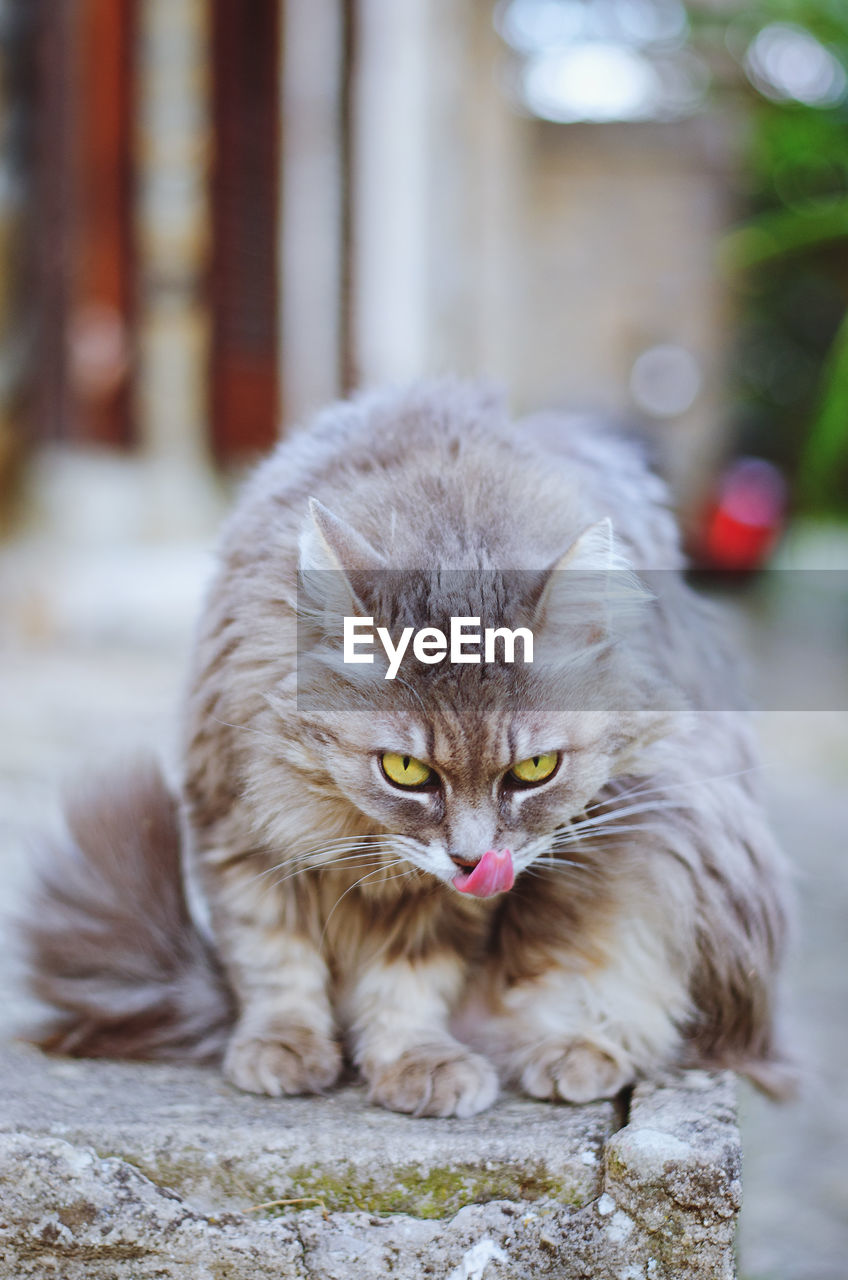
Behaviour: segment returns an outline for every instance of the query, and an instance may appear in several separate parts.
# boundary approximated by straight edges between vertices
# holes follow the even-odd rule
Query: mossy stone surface
[[[170,1280],[382,1280],[387,1275],[407,1280],[485,1273],[484,1280],[535,1280],[546,1275],[569,1280],[733,1280],[732,1238],[739,1201],[739,1147],[730,1077],[692,1071],[636,1087],[627,1112],[608,1102],[579,1107],[548,1105],[506,1094],[489,1112],[469,1119],[415,1119],[369,1105],[362,1088],[350,1085],[324,1097],[275,1100],[239,1094],[214,1069],[52,1059],[25,1045],[0,1049],[0,1280]]]

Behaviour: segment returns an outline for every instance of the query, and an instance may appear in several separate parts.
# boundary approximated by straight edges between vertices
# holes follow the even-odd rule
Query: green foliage
[[[840,478],[844,482],[848,448],[848,313],[846,313],[830,351],[826,367],[819,409],[801,457],[798,480],[800,497],[811,507],[828,509],[832,506],[831,497],[840,495]]]
[[[743,194],[755,215],[726,239],[723,262],[733,273],[744,297],[742,328],[735,367],[742,446],[774,458],[796,476],[796,501],[801,510],[844,513],[848,504],[848,105],[844,99],[834,106],[810,106],[793,100],[776,102],[750,84],[746,104],[751,126],[747,190]],[[848,4],[843,0],[758,0],[725,25],[725,42],[740,57],[759,31],[773,22],[790,23],[814,35],[848,69]]]

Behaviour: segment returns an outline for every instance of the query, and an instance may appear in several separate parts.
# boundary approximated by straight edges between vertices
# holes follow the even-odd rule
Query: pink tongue
[[[486,898],[511,889],[514,882],[514,873],[510,851],[506,849],[502,851],[490,850],[485,852],[470,874],[461,873],[452,879],[453,886],[460,892],[471,894],[478,897]]]

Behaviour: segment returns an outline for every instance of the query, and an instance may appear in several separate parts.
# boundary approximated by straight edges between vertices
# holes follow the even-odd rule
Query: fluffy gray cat
[[[223,535],[219,566],[200,625],[188,698],[181,811],[154,769],[145,765],[78,804],[68,816],[72,839],[50,850],[27,927],[33,989],[55,1012],[41,1043],[80,1055],[222,1058],[225,1076],[242,1089],[274,1095],[326,1090],[339,1078],[345,1053],[382,1105],[419,1115],[470,1115],[492,1104],[502,1080],[536,1097],[579,1102],[612,1095],[641,1075],[671,1064],[734,1065],[775,1090],[783,1077],[772,1029],[773,990],[784,931],[783,871],[762,813],[749,718],[735,707],[733,666],[714,635],[711,612],[683,583],[678,538],[663,488],[629,444],[547,418],[511,423],[498,400],[476,386],[442,383],[335,404],[257,469]],[[454,616],[532,632],[535,661],[437,662],[408,653],[390,680],[378,645],[371,665],[343,663],[336,643],[344,616],[372,622],[396,639],[405,626],[446,628]],[[648,591],[639,573],[661,570],[662,590]]]

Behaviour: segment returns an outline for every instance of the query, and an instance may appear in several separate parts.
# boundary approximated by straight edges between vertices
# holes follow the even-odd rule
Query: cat
[[[785,934],[785,874],[762,810],[751,725],[735,701],[734,661],[718,640],[712,610],[689,587],[667,493],[632,443],[549,415],[511,422],[500,398],[479,385],[449,380],[365,395],[334,405],[280,445],[253,475],[223,533],[218,566],[200,622],[186,702],[184,768],[179,803],[152,764],[140,764],[70,808],[70,839],[48,850],[25,926],[32,990],[53,1012],[38,1041],[56,1051],[92,1056],[221,1059],[225,1077],[242,1090],[275,1096],[326,1091],[351,1063],[379,1105],[416,1115],[469,1116],[491,1106],[504,1082],[536,1098],[579,1103],[613,1096],[637,1079],[669,1066],[731,1066],[777,1093],[787,1076],[773,1027],[775,989]],[[456,617],[534,633],[535,662],[431,663],[406,658],[390,681],[378,647],[372,664],[344,665],[333,642],[344,616],[367,619],[394,637],[403,626],[444,627]],[[662,589],[645,586],[648,571],[661,571]]]

